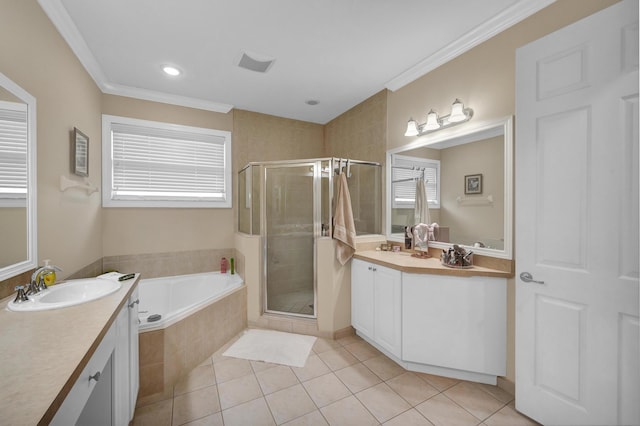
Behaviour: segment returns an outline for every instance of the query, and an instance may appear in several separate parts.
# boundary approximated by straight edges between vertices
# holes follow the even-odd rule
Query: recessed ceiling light
[[[178,69],[172,66],[165,66],[161,69],[168,75],[173,76],[177,76],[181,74],[181,71]]]
[[[318,100],[310,99],[305,102],[307,105],[314,106],[319,104],[319,102]]]

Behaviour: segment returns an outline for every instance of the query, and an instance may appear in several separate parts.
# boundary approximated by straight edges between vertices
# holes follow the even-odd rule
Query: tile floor
[[[357,336],[350,336],[336,341],[318,338],[304,368],[295,368],[274,364],[225,357],[221,354],[233,343],[234,339],[195,369],[180,383],[174,387],[173,398],[137,408],[132,425],[227,425],[381,425],[452,425],[513,426],[538,424],[515,412],[513,396],[496,387],[425,374],[406,371]]]

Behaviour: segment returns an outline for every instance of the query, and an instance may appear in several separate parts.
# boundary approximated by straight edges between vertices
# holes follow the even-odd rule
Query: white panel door
[[[517,50],[516,78],[516,406],[518,410],[544,424],[640,424],[640,391],[638,305],[639,236],[638,221],[638,1],[632,0],[622,2]]]
[[[401,312],[402,306],[402,274],[400,271],[377,265],[373,265],[374,277],[374,338],[375,342],[395,356],[401,359],[401,354],[402,316]]]

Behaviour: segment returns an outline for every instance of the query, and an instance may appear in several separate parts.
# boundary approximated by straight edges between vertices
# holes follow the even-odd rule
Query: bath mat
[[[296,367],[304,367],[308,356],[317,337],[269,330],[255,329],[249,329],[230,347],[222,354],[225,356],[286,365]]]

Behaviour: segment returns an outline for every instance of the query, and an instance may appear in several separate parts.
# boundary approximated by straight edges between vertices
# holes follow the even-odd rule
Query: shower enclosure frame
[[[259,167],[259,175],[260,199],[259,206],[260,212],[259,229],[261,251],[260,298],[261,313],[281,315],[311,319],[317,319],[318,314],[317,251],[317,239],[322,236],[322,183],[323,173],[328,173],[327,199],[328,203],[327,233],[326,237],[331,237],[333,229],[334,191],[334,179],[343,171],[350,177],[350,168],[352,164],[382,167],[380,163],[369,161],[347,159],[335,157],[254,162],[247,163],[239,172],[240,173],[249,168],[251,173],[247,173],[246,179],[250,179],[249,194],[253,194],[253,167]],[[268,247],[267,234],[267,170],[284,167],[313,167],[313,301],[313,314],[303,314],[299,313],[273,310],[268,309],[268,294],[267,287],[268,283],[267,252]],[[249,233],[254,236],[254,204],[252,201],[249,205]],[[329,162],[328,170],[321,169],[324,162]]]

